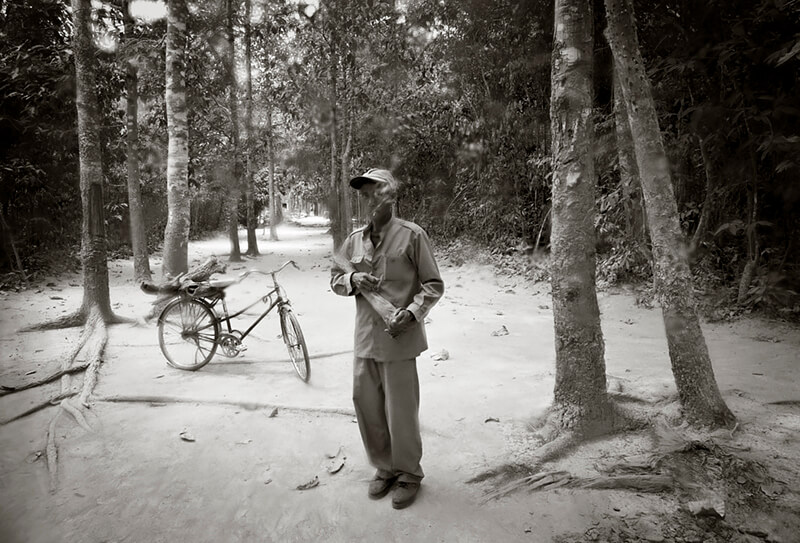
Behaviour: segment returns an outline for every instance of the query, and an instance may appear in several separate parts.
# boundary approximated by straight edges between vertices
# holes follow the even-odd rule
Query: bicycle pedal
[[[239,351],[239,353],[241,353],[247,350],[247,346],[245,345],[239,345],[238,349]]]

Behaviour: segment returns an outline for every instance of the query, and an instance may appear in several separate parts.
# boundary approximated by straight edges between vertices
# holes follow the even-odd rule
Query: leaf
[[[273,418],[277,416],[278,412],[278,408],[276,406],[270,413],[268,416],[268,418]]]
[[[447,350],[443,349],[433,354],[432,353],[431,358],[436,361],[448,360],[449,358],[449,353]]]
[[[334,474],[340,471],[344,465],[346,458],[343,447],[340,447],[335,455],[326,455],[329,459],[326,466],[326,470],[331,474]]]
[[[194,436],[186,430],[183,430],[179,435],[180,439],[187,442],[195,442],[196,440]]]
[[[493,422],[500,422],[499,419],[492,417],[485,419],[484,423]]]
[[[313,476],[315,477],[311,480],[305,483],[301,484],[296,487],[296,490],[304,491],[315,487],[319,485],[319,480],[318,476]]]
[[[502,325],[501,328],[492,332],[491,335],[492,336],[496,337],[509,335],[509,331],[505,325]]]

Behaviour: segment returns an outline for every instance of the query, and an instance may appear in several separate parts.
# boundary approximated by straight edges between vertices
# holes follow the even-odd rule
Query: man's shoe
[[[375,500],[383,498],[390,490],[396,479],[396,478],[385,479],[376,476],[369,484],[368,493],[369,498]]]
[[[400,481],[398,484],[392,499],[392,505],[394,509],[402,509],[408,507],[414,502],[420,487],[420,483]]]

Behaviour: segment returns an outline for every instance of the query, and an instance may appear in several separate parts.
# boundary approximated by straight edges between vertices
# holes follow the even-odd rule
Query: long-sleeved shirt
[[[356,230],[346,239],[340,250],[340,256],[349,261],[356,271],[369,273],[381,280],[378,293],[399,308],[405,308],[413,314],[415,319],[407,329],[394,338],[386,332],[386,323],[352,284],[352,273],[346,272],[334,262],[331,274],[331,289],[338,295],[356,297],[355,356],[383,361],[390,361],[414,358],[428,348],[424,325],[424,318],[432,307],[443,295],[444,287],[427,235],[423,229],[413,223],[393,217],[383,228],[376,247],[371,240],[372,230],[370,226]]]

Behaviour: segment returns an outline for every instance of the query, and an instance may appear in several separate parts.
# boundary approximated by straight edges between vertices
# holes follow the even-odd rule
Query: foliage
[[[549,240],[550,150],[549,88],[553,6],[547,0],[322,0],[309,4],[288,0],[253,1],[254,141],[244,150],[256,170],[257,209],[265,205],[269,167],[268,142],[274,147],[277,190],[295,207],[328,211],[332,179],[378,165],[391,168],[402,183],[398,206],[401,215],[422,224],[441,245],[479,244],[492,254],[525,262],[534,253],[541,262]],[[747,261],[755,271],[752,282],[744,287],[743,309],[795,308],[799,290],[800,192],[795,181],[800,165],[800,118],[798,1],[712,1],[700,5],[674,0],[654,3],[637,0],[638,29],[672,168],[682,227],[689,238],[704,218],[709,220],[692,259],[699,286],[715,292],[736,292]],[[46,270],[53,254],[59,262],[77,246],[80,218],[70,15],[63,1],[4,2],[0,18],[0,203],[27,270]],[[133,36],[123,36],[118,4],[96,4],[95,27],[99,63],[98,92],[102,115],[106,216],[111,248],[124,252],[127,239],[123,63],[133,52],[139,72],[140,177],[150,247],[160,244],[166,220],[166,122],[164,98],[164,21],[136,21]],[[193,237],[224,226],[223,204],[231,178],[231,124],[225,75],[232,69],[241,74],[241,46],[237,66],[226,66],[225,3],[190,1],[190,57],[187,72]],[[630,232],[630,203],[621,184],[614,131],[610,54],[602,37],[603,11],[596,8],[595,72],[598,276],[608,282],[649,280],[650,256],[647,240]],[[238,4],[237,37],[242,37],[244,8]],[[1,272],[15,267],[5,247]],[[339,154],[332,162],[332,126]]]

